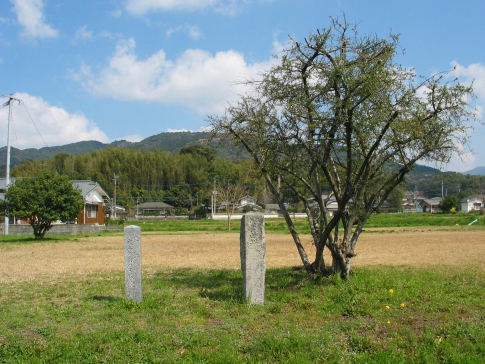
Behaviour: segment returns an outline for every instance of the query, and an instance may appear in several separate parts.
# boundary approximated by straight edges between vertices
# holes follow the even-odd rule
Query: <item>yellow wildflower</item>
[[[393,294],[394,292],[393,288],[392,290],[391,288],[389,291],[390,294]]]
[[[391,321],[389,320],[388,319],[387,324],[391,324]]]
[[[401,303],[400,306],[402,308],[406,307],[405,306],[405,303]]]
[[[386,310],[390,310],[390,306],[388,305],[386,305],[385,308]]]

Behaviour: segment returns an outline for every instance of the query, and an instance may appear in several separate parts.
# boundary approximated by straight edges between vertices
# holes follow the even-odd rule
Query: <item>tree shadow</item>
[[[120,298],[115,297],[111,296],[100,296],[96,295],[91,297],[93,301],[109,302],[113,302],[122,301],[122,299]]]
[[[174,271],[155,273],[155,284],[168,285],[177,289],[187,288],[198,289],[200,298],[201,297],[216,301],[229,301],[243,303],[243,279],[242,272],[238,270],[206,270],[184,269],[172,270]],[[270,269],[266,271],[265,282],[265,287],[266,295],[283,290],[288,290],[292,291],[303,282],[308,280],[308,276],[303,271],[297,271],[293,268],[284,268]]]
[[[216,301],[234,301],[243,302],[242,290],[243,284],[241,272],[229,270],[206,270],[181,269],[168,272],[162,272],[155,274],[155,280],[162,280],[165,285],[169,285],[175,288],[194,288],[199,290],[199,296],[205,298]]]

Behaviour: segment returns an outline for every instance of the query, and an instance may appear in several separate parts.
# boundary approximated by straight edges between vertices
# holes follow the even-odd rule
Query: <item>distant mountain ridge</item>
[[[11,167],[22,163],[26,161],[32,161],[42,159],[49,159],[53,156],[59,153],[78,154],[83,154],[110,147],[131,148],[145,150],[162,150],[171,153],[178,153],[182,148],[186,146],[199,144],[208,145],[218,150],[219,156],[232,160],[239,158],[249,158],[248,154],[240,151],[233,147],[220,147],[217,140],[209,142],[208,140],[210,133],[206,132],[164,132],[148,137],[139,142],[131,142],[124,140],[118,140],[111,143],[104,143],[97,141],[84,141],[58,146],[51,147],[21,149],[11,147]],[[424,175],[442,173],[437,169],[421,165],[417,165],[412,174]],[[6,166],[6,146],[0,149],[0,171],[4,171]],[[485,175],[485,167],[481,166],[460,174],[476,175],[481,176]]]
[[[461,173],[461,174],[468,175],[475,175],[484,176],[485,174],[485,166],[480,166],[475,168],[474,168],[468,171],[462,172]]]
[[[130,148],[148,150],[153,150],[157,149],[172,153],[177,153],[184,147],[189,145],[200,144],[208,145],[217,149],[220,156],[227,159],[248,158],[248,155],[239,152],[234,148],[225,148],[219,147],[217,141],[208,142],[209,132],[166,132],[151,136],[139,142],[131,142],[124,140],[120,140],[109,143],[104,143],[97,141],[82,141],[61,146],[45,147],[39,149],[31,148],[23,150],[11,147],[11,167],[22,163],[26,161],[32,161],[42,159],[49,159],[53,156],[59,153],[78,154],[83,154],[110,147]],[[0,149],[0,171],[4,171],[6,167],[6,146]]]

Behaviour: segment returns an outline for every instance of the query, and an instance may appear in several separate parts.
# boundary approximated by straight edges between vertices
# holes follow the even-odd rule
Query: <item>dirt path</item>
[[[55,280],[68,275],[82,275],[111,270],[123,270],[124,259],[123,236],[115,237],[94,237],[82,239],[76,242],[64,242],[60,243],[44,242],[22,245],[0,244],[0,282],[10,282],[35,280],[44,281]],[[356,250],[357,256],[354,260],[354,266],[391,265],[430,266],[435,265],[464,266],[468,265],[485,269],[485,235],[483,231],[428,231],[426,232],[366,233],[360,237]],[[145,272],[186,267],[222,269],[238,269],[240,264],[239,255],[239,234],[199,233],[171,235],[142,235],[143,268]],[[301,265],[301,262],[290,236],[281,234],[267,234],[267,268]],[[312,258],[314,253],[309,236],[304,236],[303,241],[308,254]],[[326,256],[327,262],[331,260]]]

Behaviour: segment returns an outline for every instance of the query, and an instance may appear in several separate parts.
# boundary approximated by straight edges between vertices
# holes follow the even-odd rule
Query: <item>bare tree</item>
[[[240,101],[228,107],[224,116],[209,118],[214,130],[245,149],[250,153],[281,209],[307,272],[322,274],[327,270],[323,257],[324,248],[329,248],[332,258],[332,271],[345,279],[349,275],[357,241],[368,218],[403,180],[419,161],[447,162],[454,152],[467,145],[470,127],[468,122],[475,120],[475,113],[467,106],[474,90],[446,77],[446,72],[427,78],[417,78],[413,70],[402,67],[394,61],[399,48],[398,36],[390,35],[389,39],[381,39],[375,36],[359,36],[357,28],[333,19],[330,27],[312,34],[301,43],[291,39],[289,47],[279,59],[279,63],[262,75],[261,81],[249,81],[253,92],[241,96]],[[298,196],[306,211],[316,249],[314,261],[310,261],[276,184],[279,177],[283,186]],[[334,198],[339,208],[330,216],[326,208],[330,198]]]
[[[221,205],[224,209],[227,215],[227,228],[229,232],[231,229],[231,218],[237,206],[238,201],[249,193],[249,189],[245,186],[240,184],[235,184],[227,182],[218,184],[218,194],[221,201]]]

